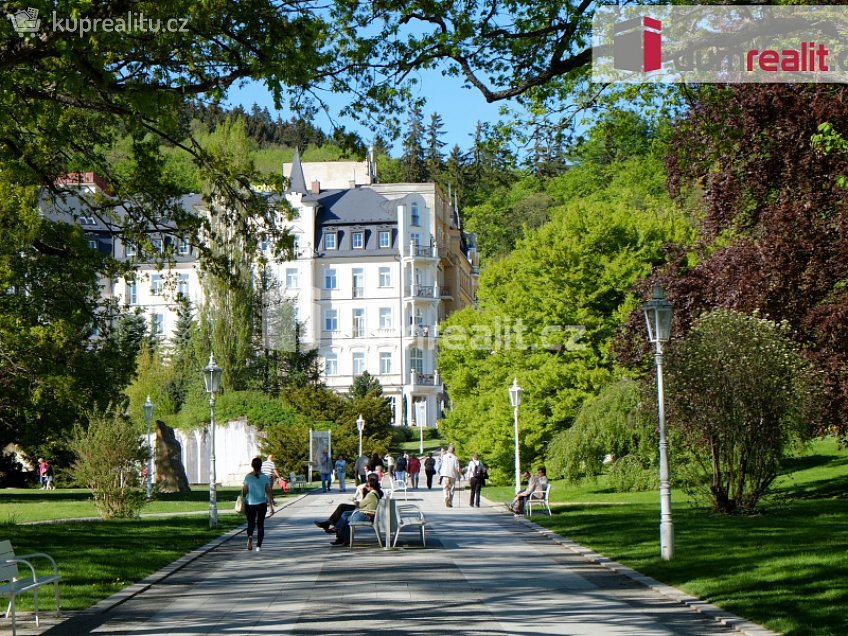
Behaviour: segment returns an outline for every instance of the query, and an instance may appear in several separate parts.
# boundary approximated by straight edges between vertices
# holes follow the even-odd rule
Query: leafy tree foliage
[[[481,272],[478,307],[460,311],[447,319],[440,351],[440,367],[453,407],[441,426],[445,437],[460,441],[460,452],[481,452],[488,458],[494,479],[506,480],[511,472],[513,436],[507,389],[515,375],[526,392],[520,412],[521,456],[533,460],[543,459],[551,436],[571,425],[585,399],[595,394],[615,377],[617,372],[611,349],[613,335],[640,300],[632,291],[633,284],[666,260],[664,245],[670,242],[685,244],[691,235],[690,225],[665,194],[665,175],[660,158],[650,155],[602,166],[578,166],[547,184],[545,191],[556,204],[549,211],[550,221],[536,229],[527,231],[510,255],[490,264]]]
[[[848,172],[848,158],[840,153],[827,153],[810,142],[822,123],[829,122],[836,131],[848,130],[848,91],[839,85],[810,85],[757,85],[701,90],[675,135],[669,157],[669,183],[675,196],[700,202],[699,241],[689,250],[680,250],[670,267],[657,274],[676,306],[675,331],[685,333],[693,319],[709,309],[721,307],[764,316],[791,325],[793,338],[804,347],[816,367],[825,372],[829,416],[822,422],[845,432],[848,421],[848,294],[844,278],[848,267],[848,245],[845,191],[839,185],[839,176]],[[631,316],[622,349],[622,361],[636,364],[644,350],[644,329],[639,315]],[[652,281],[644,281],[643,290],[646,294]]]
[[[695,320],[689,333],[670,347],[667,356],[666,389],[669,427],[678,432],[699,478],[691,486],[706,491],[716,512],[752,512],[777,476],[781,460],[793,446],[809,438],[816,411],[816,382],[808,363],[784,333],[787,329],[767,320],[720,308]]]
[[[548,449],[547,464],[548,476],[561,475],[570,480],[599,476],[602,472],[605,458],[610,454],[617,462],[626,457],[634,459],[638,470],[654,466],[657,461],[656,419],[643,412],[643,390],[640,384],[631,379],[623,378],[604,387],[597,396],[589,399],[583,403],[572,427],[557,434],[552,440]]]
[[[88,425],[76,424],[71,445],[76,457],[72,468],[75,481],[91,490],[99,513],[104,518],[137,516],[145,501],[145,494],[139,487],[139,470],[147,456],[147,449],[140,439],[137,429],[129,419],[121,415],[119,409],[110,405],[105,411],[92,411],[88,416]]]

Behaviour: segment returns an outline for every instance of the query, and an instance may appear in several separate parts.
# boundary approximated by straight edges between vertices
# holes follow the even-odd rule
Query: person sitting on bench
[[[518,515],[524,515],[525,500],[536,493],[543,495],[547,486],[546,469],[541,466],[534,477],[530,477],[529,473],[525,472],[525,476],[529,477],[529,481],[526,488],[518,493],[516,495],[509,507],[512,512]]]
[[[339,504],[330,516],[325,520],[318,520],[314,522],[316,526],[323,529],[326,533],[334,534],[336,531],[336,526],[344,513],[353,511],[357,508],[355,504],[363,499],[367,491],[367,481],[359,485],[356,489],[355,494],[353,499],[353,503],[345,503]]]
[[[349,524],[358,521],[364,521],[368,520],[372,522],[376,513],[380,498],[382,498],[383,494],[378,480],[376,474],[370,474],[367,479],[366,486],[366,493],[361,502],[358,503],[356,509],[350,512],[343,513],[336,526],[336,540],[330,544],[336,546],[345,546],[349,545],[350,537],[350,531]]]

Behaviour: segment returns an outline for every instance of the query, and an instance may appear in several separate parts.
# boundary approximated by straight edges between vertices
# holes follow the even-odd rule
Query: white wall
[[[217,424],[215,433],[216,465],[217,482],[224,486],[237,486],[242,484],[245,475],[252,470],[250,464],[252,459],[260,455],[259,448],[260,437],[257,428],[246,423],[246,419]],[[182,459],[189,482],[193,484],[202,483],[209,484],[209,465],[210,451],[208,439],[208,430],[205,428],[188,432],[176,430],[175,434],[182,447]]]

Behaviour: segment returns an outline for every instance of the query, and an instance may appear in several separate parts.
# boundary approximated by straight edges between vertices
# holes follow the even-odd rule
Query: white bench
[[[419,528],[422,544],[426,548],[426,519],[422,511],[415,504],[405,504],[397,503],[395,509],[395,535],[392,543],[392,547],[396,547],[400,532],[403,528],[415,527]]]
[[[552,483],[548,482],[543,493],[535,492],[526,498],[525,503],[525,515],[529,517],[532,515],[532,508],[534,504],[538,507],[542,507],[547,510],[548,515],[551,516],[552,514],[549,504],[549,496]]]
[[[382,522],[382,515],[386,514],[386,509],[389,497],[384,495],[380,500],[374,516],[372,520],[362,520],[350,522],[349,527],[350,534],[349,539],[349,547],[353,548],[354,542],[356,528],[373,528],[379,545],[383,546],[380,534],[380,525]]]
[[[60,608],[58,582],[60,578],[55,560],[47,554],[41,553],[26,554],[16,557],[10,541],[4,539],[0,544],[0,596],[11,599],[5,615],[8,620],[10,612],[12,617],[12,636],[16,636],[16,617],[15,600],[17,596],[29,591],[34,591],[34,610],[36,626],[38,626],[38,588],[43,585],[53,584],[55,594],[57,615]],[[52,574],[38,575],[32,561],[35,557],[44,558],[50,561],[53,570]],[[18,563],[27,566],[30,572],[23,576],[19,574]]]

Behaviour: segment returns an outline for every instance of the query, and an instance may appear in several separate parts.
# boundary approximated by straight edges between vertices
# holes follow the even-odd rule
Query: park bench
[[[391,480],[391,487],[388,491],[389,497],[394,498],[397,493],[402,492],[404,496],[404,500],[408,500],[406,481],[394,479],[396,480]]]
[[[388,506],[388,497],[384,496],[379,503],[374,516],[372,520],[362,520],[350,522],[349,527],[350,532],[349,545],[352,548],[354,544],[355,532],[357,528],[373,528],[379,545],[383,546],[380,534],[380,525],[382,522],[382,515],[386,515],[386,510]]]
[[[397,503],[395,509],[395,535],[392,543],[392,547],[396,546],[401,530],[406,528],[415,527],[419,528],[422,544],[426,548],[426,520],[422,511],[415,504]]]
[[[38,612],[38,588],[43,585],[53,584],[55,594],[57,615],[60,607],[58,584],[60,577],[55,560],[47,554],[41,553],[26,554],[16,557],[10,541],[4,539],[0,544],[0,596],[10,599],[5,616],[8,620],[10,612],[12,617],[12,636],[16,636],[16,615],[15,600],[17,596],[32,590],[34,594],[34,610],[36,627],[39,623]],[[48,559],[52,565],[52,574],[38,574],[32,562],[35,557]],[[26,566],[30,571],[23,576],[19,574],[18,564]]]
[[[544,492],[534,492],[525,500],[525,516],[532,516],[532,508],[534,504],[538,507],[542,507],[547,510],[548,515],[551,516],[552,514],[549,504],[549,497],[551,486],[550,481],[546,486]]]

